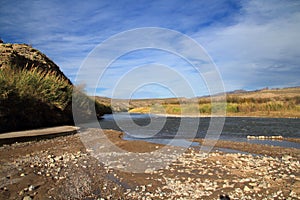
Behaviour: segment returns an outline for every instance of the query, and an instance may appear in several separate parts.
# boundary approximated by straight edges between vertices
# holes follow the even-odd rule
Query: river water
[[[164,144],[171,140],[178,140],[179,145],[187,139],[196,138],[205,138],[207,135],[208,129],[211,119],[210,117],[200,117],[202,118],[186,117],[182,118],[176,117],[166,117],[154,115],[142,114],[114,113],[116,114],[106,115],[99,122],[102,129],[110,129],[122,131],[126,133],[124,139],[131,140],[143,140],[151,142],[160,143]],[[292,142],[277,140],[248,140],[247,135],[262,136],[279,136],[300,138],[300,119],[284,118],[265,118],[243,117],[227,117],[220,135],[218,133],[215,137],[224,140],[236,141],[287,147],[291,147],[300,149],[300,144]]]

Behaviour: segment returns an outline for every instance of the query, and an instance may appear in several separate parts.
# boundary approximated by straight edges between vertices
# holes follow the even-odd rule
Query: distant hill
[[[126,112],[134,108],[143,107],[147,107],[156,104],[177,104],[181,101],[191,101],[185,98],[175,98],[155,99],[133,99],[129,100],[125,99],[114,99],[113,101],[113,105],[111,104],[112,100],[111,98],[95,96],[96,100],[100,103],[109,106],[111,106],[112,110],[116,112]]]
[[[39,51],[26,44],[10,44],[0,43],[0,132],[30,129],[44,127],[48,127],[58,125],[73,124],[72,103],[72,95],[74,90],[77,98],[75,98],[76,108],[83,120],[87,121],[95,114],[99,116],[112,112],[110,108],[99,103],[96,103],[96,113],[92,110],[94,102],[86,95],[81,91],[75,88],[70,81],[53,61]]]
[[[226,93],[226,108],[227,116],[249,116],[272,117],[300,117],[300,87],[291,87],[289,88],[282,88],[270,89],[266,88],[253,91],[237,90]],[[211,96],[213,97],[207,96],[189,99],[187,98],[177,98],[155,99],[144,99],[130,100],[128,105],[127,100],[114,100],[115,104],[111,106],[114,111],[126,111],[140,113],[161,113],[162,109],[156,105],[162,105],[166,114],[176,114],[187,113],[191,115],[198,114],[208,115],[211,114],[211,98],[213,98],[220,102],[225,100],[219,99],[218,95]],[[110,99],[105,98],[105,102],[100,96],[96,98],[103,101],[106,105],[110,106]],[[216,105],[216,107],[221,106],[221,105]]]

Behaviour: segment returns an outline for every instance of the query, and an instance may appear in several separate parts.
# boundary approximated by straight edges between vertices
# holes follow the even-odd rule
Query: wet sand
[[[52,139],[13,144],[0,147],[1,164],[0,171],[0,199],[106,199],[219,199],[219,195],[228,194],[231,199],[300,199],[300,149],[276,147],[263,145],[225,141],[217,141],[216,147],[233,149],[250,153],[250,154],[215,152],[205,152],[199,151],[199,147],[188,148],[181,154],[175,153],[174,162],[156,170],[146,169],[141,173],[134,173],[130,172],[131,165],[126,165],[122,159],[111,161],[107,167],[96,159],[98,153],[111,153],[106,155],[110,156],[114,155],[106,146],[106,138],[94,140],[95,148],[87,148],[82,141],[86,140],[81,135],[88,134],[97,134],[98,129],[89,129],[74,135],[57,137]],[[157,166],[168,159],[168,156],[175,152],[180,152],[180,148],[149,143],[142,141],[125,141],[121,132],[106,129],[103,134],[115,145],[124,150],[123,156],[134,154],[140,162],[149,165],[153,164]],[[154,156],[146,157],[165,148],[167,153],[160,153],[155,160],[151,160]],[[151,152],[146,155],[142,152]],[[197,140],[200,144],[203,140]]]

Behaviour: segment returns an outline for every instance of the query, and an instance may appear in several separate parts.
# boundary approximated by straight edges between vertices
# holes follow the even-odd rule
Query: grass
[[[264,90],[252,92],[243,93],[239,94],[228,94],[227,98],[225,103],[218,102],[214,104],[213,108],[211,104],[211,99],[207,97],[200,98],[196,101],[187,101],[182,104],[171,102],[162,102],[165,114],[181,114],[188,115],[199,114],[210,115],[212,112],[212,108],[215,109],[213,113],[218,114],[224,107],[226,110],[226,114],[229,116],[250,116],[273,117],[300,117],[300,88],[298,87],[296,88],[288,88],[280,89]],[[142,113],[154,112],[153,110],[146,106],[142,107],[137,107],[129,111],[132,112],[144,112]]]
[[[90,120],[96,111],[97,116],[100,116],[106,113],[111,113],[110,107],[103,105],[96,101],[94,101],[80,90],[73,86],[69,81],[53,72],[49,72],[38,70],[37,68],[29,69],[16,69],[6,68],[0,70],[0,132],[19,130],[42,127],[66,124],[73,124],[72,105],[72,99],[76,104],[76,108],[84,120]],[[73,91],[74,91],[76,98],[72,98]]]
[[[10,98],[17,95],[19,100],[26,99],[34,99],[40,101],[49,105],[52,105],[62,110],[64,110],[71,100],[72,96],[73,86],[69,84],[69,82],[58,76],[55,73],[39,71],[37,68],[30,70],[22,69],[24,70],[6,69],[0,71],[0,100],[4,101],[8,99],[13,102],[18,99]]]

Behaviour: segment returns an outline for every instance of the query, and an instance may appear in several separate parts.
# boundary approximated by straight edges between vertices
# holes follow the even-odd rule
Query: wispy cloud
[[[199,0],[186,2],[181,0],[163,1],[98,1],[94,0],[81,2],[67,1],[44,1],[40,0],[24,1],[18,0],[14,1],[3,0],[0,9],[0,37],[7,42],[29,43],[46,54],[58,64],[64,73],[74,81],[78,70],[89,53],[99,44],[113,35],[126,30],[143,27],[162,27],[172,29],[186,34],[202,45],[216,63],[221,73],[227,90],[243,89],[254,89],[267,86],[276,87],[300,85],[299,77],[300,73],[300,41],[298,37],[300,30],[300,2],[291,0],[283,1],[278,0],[272,1],[225,1],[215,0],[211,1]],[[204,81],[190,65],[179,57],[163,52],[147,52],[132,53],[121,58],[112,65],[106,75],[105,80],[96,91],[101,95],[111,95],[112,87],[121,76],[136,66],[157,63],[170,66],[188,79],[198,95],[207,94]],[[166,38],[162,40],[167,45],[171,41],[176,45],[179,52],[187,52],[190,56],[197,52],[188,47],[191,45],[172,38]],[[157,86],[153,86],[152,92],[149,85],[140,90],[141,97],[159,97],[164,89],[159,90]],[[203,61],[201,65],[201,73],[210,73],[205,56],[192,61],[196,63]],[[176,81],[172,79],[172,84],[182,88]],[[147,72],[147,76],[155,76],[155,72]],[[154,33],[151,37],[158,37]],[[160,39],[165,36],[159,35]],[[115,48],[123,47],[120,45]]]
[[[237,18],[237,23],[231,26],[215,27],[210,27],[204,31],[195,34],[194,37],[197,37],[198,41],[202,42],[210,54],[216,62],[224,78],[225,84],[229,90],[241,88],[252,89],[267,86],[276,87],[300,85],[299,77],[300,73],[299,62],[300,64],[300,42],[297,35],[300,31],[300,2],[296,1],[246,1],[243,5],[241,13]]]

